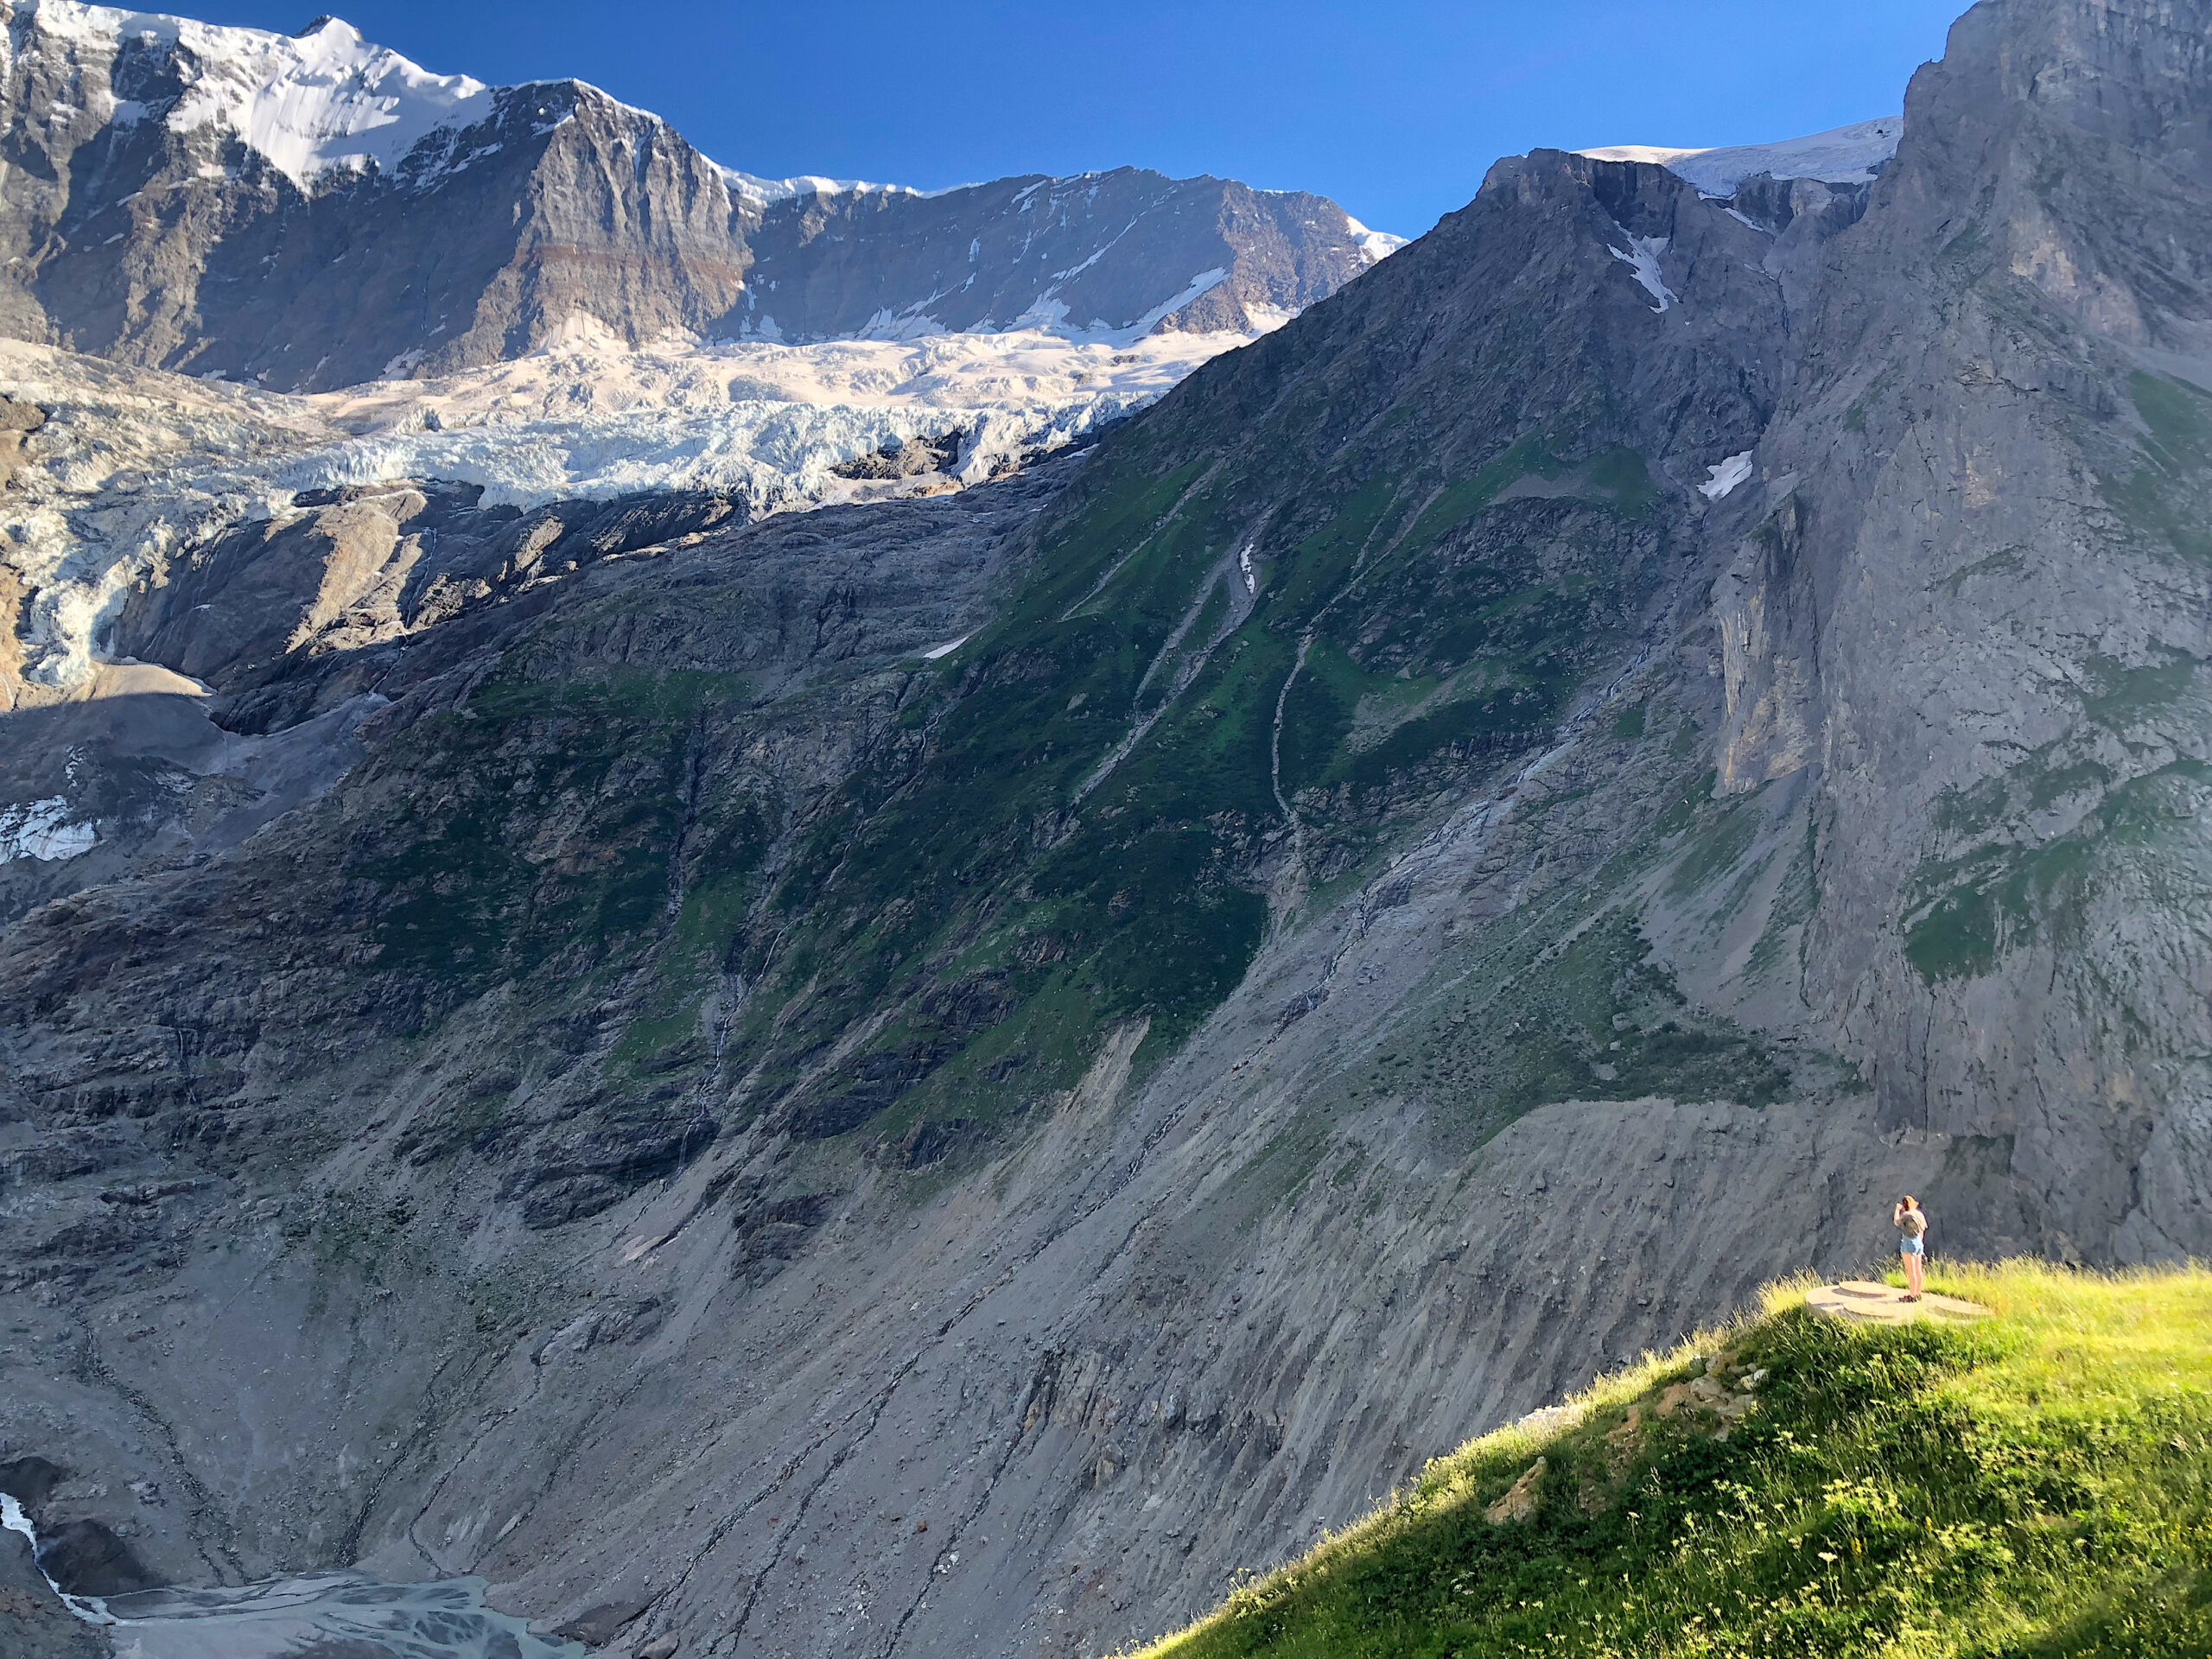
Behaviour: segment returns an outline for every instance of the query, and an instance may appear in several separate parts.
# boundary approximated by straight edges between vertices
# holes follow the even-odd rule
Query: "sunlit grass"
[[[1806,1279],[1769,1287],[1757,1313],[1605,1379],[1578,1399],[1579,1419],[1541,1435],[1501,1430],[1432,1463],[1408,1492],[1277,1573],[1240,1588],[1213,1616],[1144,1651],[1147,1659],[1352,1659],[1356,1656],[2190,1656],[2212,1655],[2212,1274],[2197,1268],[2096,1275],[2016,1261],[1930,1272],[1929,1289],[1986,1305],[1994,1316],[1969,1325],[1844,1327],[1805,1309]],[[1654,1408],[1709,1362],[1725,1402],[1757,1401],[1733,1425],[1690,1402],[1663,1418]],[[1492,1526],[1483,1511],[1543,1456],[1535,1516]]]

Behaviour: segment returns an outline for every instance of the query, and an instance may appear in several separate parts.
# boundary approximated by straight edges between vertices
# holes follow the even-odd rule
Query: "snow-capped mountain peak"
[[[302,188],[332,169],[391,171],[415,144],[435,129],[470,125],[491,112],[493,89],[468,76],[433,74],[391,49],[367,42],[349,23],[326,16],[296,35],[202,23],[190,19],[77,3],[73,0],[4,0],[11,38],[28,35],[22,50],[37,51],[39,35],[81,52],[89,47],[114,60],[129,47],[175,47],[188,87],[162,118],[170,130],[181,134],[211,128],[233,134]],[[132,103],[111,99],[111,118],[128,123],[145,113]]]
[[[1376,264],[1409,244],[1409,238],[1389,232],[1374,231],[1347,213],[1346,221],[1351,234],[1370,264]]]

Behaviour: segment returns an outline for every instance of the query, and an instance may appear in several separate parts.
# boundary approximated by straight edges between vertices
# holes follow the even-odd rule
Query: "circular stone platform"
[[[1975,1303],[1928,1293],[1917,1302],[1908,1301],[1905,1291],[1882,1284],[1861,1281],[1847,1281],[1808,1291],[1806,1304],[1815,1311],[1835,1318],[1899,1325],[1919,1319],[1971,1319],[1989,1317],[1993,1310]]]

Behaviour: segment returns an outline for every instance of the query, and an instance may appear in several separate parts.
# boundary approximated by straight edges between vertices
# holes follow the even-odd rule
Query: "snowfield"
[[[1866,183],[1895,153],[1903,129],[1902,116],[1889,116],[1771,144],[1708,149],[1675,149],[1629,145],[1584,149],[1575,153],[1599,160],[1642,162],[1663,166],[1710,196],[1732,195],[1740,180],[1764,172],[1779,179],[1808,178],[1834,184]]]

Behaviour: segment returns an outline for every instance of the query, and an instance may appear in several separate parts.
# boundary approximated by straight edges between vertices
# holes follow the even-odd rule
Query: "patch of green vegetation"
[[[1275,1573],[1241,1588],[1212,1616],[1141,1652],[1141,1659],[1452,1659],[1458,1656],[1546,1656],[1546,1659],[2197,1659],[2212,1649],[2212,1274],[2193,1268],[2107,1276],[2021,1263],[1930,1274],[1930,1289],[1980,1301],[1996,1316],[1973,1325],[1848,1325],[1811,1313],[1793,1288],[1770,1292],[1764,1313],[1603,1382],[1578,1401],[1575,1421],[1544,1436],[1503,1429],[1436,1460],[1387,1507]],[[1699,1406],[1687,1383],[1700,1376],[1756,1403],[1732,1427]],[[1525,1518],[1493,1525],[1484,1511],[1524,1479],[1535,1503]]]
[[[1645,732],[1647,707],[1640,702],[1622,709],[1615,716],[1611,733],[1616,740],[1630,741],[1640,740]]]
[[[1453,482],[1440,492],[1414,520],[1401,543],[1401,552],[1418,552],[1429,547],[1484,509],[1506,486],[1531,473],[1541,474],[1548,463],[1545,435],[1533,432],[1522,435],[1471,476]]]
[[[1398,493],[1390,480],[1376,478],[1354,489],[1318,529],[1302,539],[1287,555],[1278,559],[1268,588],[1258,597],[1261,608],[1270,619],[1307,619],[1337,596],[1353,573],[1362,551],[1376,538]]]
[[[2183,758],[2107,791],[2097,807],[2069,832],[2038,844],[1986,843],[1955,858],[1933,861],[1918,869],[1907,887],[1904,950],[1908,960],[1927,982],[1986,976],[2006,952],[2046,935],[2063,946],[2078,943],[2094,883],[2101,868],[2125,849],[2172,838],[2194,820],[2209,769]],[[2031,790],[2045,777],[2070,778],[2072,772],[2037,772],[2030,778]]]
[[[2002,819],[2007,808],[2010,794],[2005,778],[1990,776],[1962,791],[1955,785],[1946,786],[1938,795],[1930,810],[1930,823],[1939,833],[1952,836],[1973,836],[1989,830]]]
[[[2124,479],[2107,475],[2100,480],[2101,494],[2126,524],[2148,540],[2164,542],[2176,555],[2194,563],[2212,563],[2212,398],[2211,395],[2174,378],[2137,372],[2130,375],[2130,393],[2147,431],[2139,450],[2141,460]]]
[[[1483,950],[1484,972],[1402,1063],[1378,1062],[1369,1072],[1382,1086],[1405,1087],[1460,1123],[1466,1136],[1484,1141],[1537,1105],[1570,1100],[1623,1100],[1659,1096],[1683,1101],[1729,1100],[1749,1105],[1769,1105],[1788,1092],[1790,1074],[1768,1044],[1728,1020],[1692,1007],[1628,913],[1605,912],[1566,939],[1541,944],[1535,938],[1507,938]]]
[[[1817,833],[1810,811],[1805,814],[1804,830],[1776,888],[1766,924],[1746,960],[1747,975],[1753,979],[1762,978],[1782,965],[1782,955],[1789,931],[1810,920],[1817,904]],[[1800,957],[1802,966],[1802,945],[1801,935]]]
[[[1906,928],[1904,947],[1905,957],[1925,981],[1977,977],[1991,971],[2002,945],[2007,942],[2005,912],[1994,897],[1985,890],[1964,887],[1945,894]]]
[[[1376,683],[1338,645],[1325,640],[1315,643],[1285,700],[1279,747],[1281,786],[1290,795],[1318,780],[1350,734],[1359,702]]]
[[[2188,653],[2167,648],[2166,661],[2127,668],[2109,658],[2094,658],[2086,665],[2094,677],[2094,689],[2082,701],[2084,716],[2112,730],[2124,733],[2142,716],[2171,708],[2185,691],[2202,664]]]
[[[1522,748],[1538,742],[1562,710],[1573,682],[1562,672],[1541,682],[1503,684],[1446,702],[1394,728],[1379,741],[1346,754],[1334,769],[1336,775],[1356,785],[1377,786],[1389,783],[1421,762],[1445,750],[1478,753]]]
[[[1668,794],[1667,804],[1653,823],[1651,834],[1655,841],[1667,841],[1693,827],[1712,804],[1718,773],[1709,769],[1695,780]],[[1672,756],[1679,759],[1683,748],[1679,741],[1669,749]],[[1684,725],[1687,729],[1692,723],[1685,720]]]
[[[1325,1116],[1309,1108],[1298,1113],[1275,1137],[1226,1179],[1211,1209],[1227,1217],[1239,1230],[1249,1230],[1268,1213],[1292,1202],[1313,1179],[1331,1148],[1329,1125]],[[1339,1185],[1357,1175],[1357,1154],[1336,1173],[1332,1185]]]
[[[1400,556],[1421,554],[1471,521],[1521,478],[1535,477],[1560,486],[1560,494],[1598,501],[1625,517],[1639,518],[1647,515],[1658,493],[1645,456],[1635,449],[1616,446],[1578,461],[1560,458],[1574,443],[1571,431],[1560,428],[1525,432],[1470,476],[1454,480],[1436,494],[1409,526],[1397,550]]]
[[[1648,515],[1658,495],[1658,487],[1653,479],[1646,458],[1638,451],[1624,447],[1605,451],[1580,466],[1578,480],[1589,491],[1610,499],[1617,510],[1628,516],[1640,518]]]
[[[1757,839],[1764,810],[1754,794],[1723,798],[1702,813],[1669,881],[1666,892],[1677,899],[1700,891],[1719,876],[1735,869]]]
[[[669,898],[671,858],[685,813],[684,770],[691,721],[704,705],[744,696],[741,676],[622,671],[551,683],[510,675],[481,686],[463,711],[418,722],[395,752],[375,764],[407,773],[401,812],[349,848],[348,874],[374,883],[385,895],[372,930],[381,967],[474,983],[496,976],[529,975],[563,954],[591,963],[637,948],[659,925]]]
[[[639,1014],[615,1044],[612,1062],[638,1073],[664,1072],[710,1058],[699,1020],[700,1005],[709,989],[718,982],[730,954],[744,948],[746,919],[759,892],[761,871],[773,838],[773,825],[763,804],[743,797],[715,802],[713,812],[693,828],[684,861],[690,874],[673,925],[657,950]]]
[[[1062,526],[1047,550],[1048,555],[1023,595],[1023,620],[1038,620],[1082,602],[1114,569],[1150,542],[1162,518],[1198,477],[1204,464],[1195,460],[1153,477],[1145,474],[1141,457],[1118,455],[1099,472],[1089,493],[1086,511]]]

